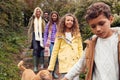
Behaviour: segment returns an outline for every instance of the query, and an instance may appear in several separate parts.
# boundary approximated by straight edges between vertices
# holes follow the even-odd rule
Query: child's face
[[[89,24],[91,29],[93,33],[97,35],[97,36],[102,38],[106,38],[112,35],[112,32],[110,28],[112,21],[113,23],[113,19],[112,15],[109,19],[107,18],[102,14],[100,15],[96,18],[89,20],[88,23]]]
[[[52,16],[51,16],[53,21],[56,21],[58,16],[56,16],[58,15],[53,13]]]
[[[73,22],[74,20],[72,16],[66,16],[65,21],[65,25],[67,29],[69,29],[73,26]]]

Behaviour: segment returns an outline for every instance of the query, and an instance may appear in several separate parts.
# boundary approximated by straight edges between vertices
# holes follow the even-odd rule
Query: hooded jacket
[[[94,58],[95,52],[94,54],[95,50],[95,46],[97,39],[97,37],[92,38],[90,39],[85,41],[86,45],[87,43],[86,50],[86,64],[87,74],[85,80],[92,80],[92,74],[94,66]],[[119,70],[119,78],[120,76],[120,34],[118,34],[118,56]],[[120,80],[120,78],[118,79]]]

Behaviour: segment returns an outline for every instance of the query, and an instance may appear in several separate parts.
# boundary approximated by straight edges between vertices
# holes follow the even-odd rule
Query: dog
[[[47,70],[43,70],[39,71],[36,75],[33,70],[29,69],[25,69],[27,68],[23,66],[24,62],[22,59],[18,64],[18,68],[23,71],[21,80],[53,80],[52,77],[51,73]]]

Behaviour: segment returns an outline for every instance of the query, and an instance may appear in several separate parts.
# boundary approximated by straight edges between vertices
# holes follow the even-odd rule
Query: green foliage
[[[14,62],[14,60],[13,55],[2,48],[0,50],[0,80],[20,80],[17,66],[16,65]]]
[[[79,77],[80,77],[80,80],[85,80],[85,74],[83,73],[81,73]]]
[[[0,15],[1,19],[0,17],[0,27],[2,27],[11,29],[15,29],[18,30],[16,29],[22,25],[22,16],[21,11],[22,9],[21,4],[20,6],[18,2],[17,4],[17,0],[4,0],[6,1],[1,1],[0,4],[0,14],[3,14],[1,15]]]
[[[120,28],[120,15],[114,14],[114,21],[112,25],[112,27],[114,27],[119,26]]]
[[[20,55],[19,54],[24,47],[26,38],[26,35],[23,35],[23,33],[11,32],[9,32],[10,36],[9,34],[4,40],[3,38],[5,37],[2,37],[1,43],[2,45],[0,48],[0,80],[20,80],[20,76],[19,71],[17,67],[17,62],[15,61],[20,59],[16,57],[18,56],[16,55]],[[12,33],[12,37],[11,35]]]
[[[17,66],[16,58],[15,56],[19,54],[22,49],[23,42],[24,41],[25,41],[26,38],[25,37],[21,36],[23,32],[22,33],[23,29],[23,17],[21,13],[22,13],[22,7],[23,9],[22,5],[21,5],[16,1],[18,0],[4,0],[0,1],[0,15],[1,13],[0,18],[0,80],[20,80],[20,77],[19,72]],[[25,39],[23,40],[23,38]]]
[[[83,1],[81,0],[81,2],[77,3],[78,5],[77,5],[77,10],[74,12],[78,20],[79,23],[79,26],[80,26],[80,32],[81,32],[83,42],[84,43],[85,40],[91,37],[91,35],[93,35],[88,24],[86,22],[84,18],[87,7],[94,1],[84,1],[84,0]],[[84,47],[86,46],[83,44]],[[84,4],[83,6],[82,4]],[[80,3],[81,3],[81,4]],[[79,4],[80,4],[80,5]]]

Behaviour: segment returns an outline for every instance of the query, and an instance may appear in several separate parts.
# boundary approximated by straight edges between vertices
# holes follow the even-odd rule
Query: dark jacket
[[[27,27],[28,27],[28,44],[31,44],[32,43],[32,39],[34,30],[34,21],[35,17],[33,15],[30,19]],[[45,23],[45,22],[42,18],[42,35],[44,33]],[[32,48],[32,45],[30,45],[30,48]]]

